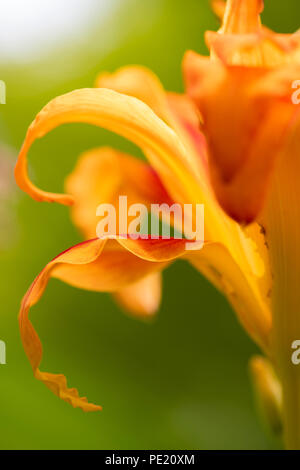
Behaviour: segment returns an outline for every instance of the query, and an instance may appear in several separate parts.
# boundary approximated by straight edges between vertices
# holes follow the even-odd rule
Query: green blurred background
[[[247,369],[249,358],[258,351],[241,328],[226,301],[213,287],[187,264],[178,262],[164,273],[164,294],[160,312],[152,323],[140,322],[124,315],[109,296],[81,291],[52,280],[41,302],[32,312],[32,319],[44,344],[43,370],[66,373],[70,386],[75,386],[92,401],[104,405],[103,413],[85,414],[59,400],[34,378],[20,341],[17,318],[20,301],[35,276],[48,261],[61,251],[81,240],[80,235],[72,225],[67,207],[36,203],[16,188],[13,181],[12,167],[28,126],[35,115],[51,98],[76,88],[92,86],[97,73],[102,70],[112,71],[126,64],[143,64],[155,70],[168,90],[182,91],[181,62],[184,51],[190,49],[205,53],[203,34],[206,29],[216,29],[218,24],[205,0],[106,0],[112,7],[104,19],[97,1],[88,29],[73,28],[72,36],[62,38],[52,49],[46,48],[31,56],[0,57],[0,78],[7,84],[7,104],[0,106],[1,157],[0,210],[0,297],[1,301],[0,338],[7,344],[7,365],[0,365],[0,449],[279,449],[281,444],[268,433],[261,424],[255,409]],[[62,191],[64,178],[73,168],[78,155],[84,150],[100,145],[110,145],[139,155],[139,151],[131,144],[105,131],[82,125],[72,125],[56,130],[33,147],[30,156],[31,174],[41,188]],[[300,5],[298,0],[266,1],[264,23],[280,32],[290,32],[297,29],[300,23]],[[71,8],[66,0],[64,10]],[[16,17],[23,12],[15,10]]]

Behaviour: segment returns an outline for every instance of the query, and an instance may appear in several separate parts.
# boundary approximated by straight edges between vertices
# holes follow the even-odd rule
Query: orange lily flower
[[[101,409],[80,397],[76,389],[67,388],[65,376],[41,372],[42,348],[39,338],[29,319],[29,310],[41,297],[50,278],[54,277],[79,288],[102,292],[110,292],[125,306],[138,315],[152,314],[159,306],[161,271],[169,264],[179,258],[185,259],[212,282],[227,297],[246,331],[272,361],[273,355],[272,330],[273,318],[270,295],[272,282],[265,232],[257,221],[243,227],[229,216],[235,215],[238,221],[252,221],[259,207],[267,174],[257,181],[259,192],[253,190],[253,199],[249,196],[248,181],[253,174],[251,165],[256,156],[254,147],[258,146],[259,156],[266,149],[263,139],[270,135],[273,122],[270,109],[270,120],[266,130],[259,135],[248,161],[243,151],[250,131],[244,129],[245,119],[240,122],[240,114],[232,107],[234,123],[229,116],[223,121],[225,111],[237,101],[236,109],[248,110],[253,127],[260,115],[246,93],[251,80],[262,78],[257,89],[264,93],[263,72],[257,67],[249,78],[239,66],[230,78],[226,75],[228,68],[234,66],[219,59],[219,50],[236,61],[235,28],[242,28],[243,22],[258,23],[258,9],[242,9],[242,2],[229,1],[221,34],[208,36],[212,50],[212,59],[199,58],[190,52],[184,63],[188,90],[196,104],[187,96],[166,92],[155,75],[143,67],[134,66],[121,69],[114,74],[102,74],[98,77],[95,88],[77,90],[54,99],[43,108],[29,128],[16,165],[15,175],[18,186],[36,200],[71,205],[72,220],[81,231],[86,241],[60,254],[41,271],[23,299],[20,314],[21,337],[35,376],[62,399],[86,411]],[[202,250],[186,252],[184,239],[133,240],[120,237],[96,239],[96,208],[101,203],[113,203],[120,195],[127,195],[132,202],[153,203],[205,204],[205,242]],[[112,131],[130,140],[141,148],[148,163],[108,148],[94,149],[81,156],[75,169],[66,182],[66,194],[55,194],[38,189],[29,179],[27,171],[27,155],[34,141],[62,124],[76,122],[89,123]],[[261,394],[276,402],[274,390],[275,376],[270,379],[270,364],[265,360],[258,362],[254,359],[252,367]],[[261,40],[264,48],[270,33],[263,31],[258,38],[251,33],[242,43],[252,61],[252,50]],[[229,170],[237,172],[238,182],[228,189],[221,177],[232,177]],[[238,172],[241,160],[245,161],[242,178]],[[270,166],[270,157],[267,163],[260,162],[264,170]],[[223,82],[226,93],[216,87]],[[215,195],[215,190],[219,200],[229,215],[221,208]],[[223,10],[223,2],[218,2],[219,12]],[[252,1],[245,1],[244,5],[255,5]],[[285,44],[285,38],[280,38],[279,44]],[[275,149],[279,135],[272,144]],[[237,88],[242,82],[242,90]],[[272,82],[275,87],[276,76]]]
[[[222,26],[218,33],[206,32],[206,40],[211,52],[210,58],[200,56],[192,52],[187,53],[184,60],[184,73],[188,93],[194,101],[203,119],[203,129],[208,147],[209,163],[212,184],[219,202],[226,212],[240,223],[259,221],[266,235],[272,278],[271,304],[272,324],[269,354],[280,381],[282,390],[283,429],[287,447],[300,449],[300,372],[291,358],[294,345],[300,338],[299,308],[300,304],[299,285],[300,259],[299,251],[300,219],[300,196],[298,178],[300,173],[299,154],[299,125],[300,109],[293,97],[300,75],[300,34],[278,34],[262,26],[259,18],[263,8],[263,0],[228,0],[226,4],[219,1],[214,4],[220,15],[224,8],[224,17]],[[261,367],[255,367],[258,374]]]

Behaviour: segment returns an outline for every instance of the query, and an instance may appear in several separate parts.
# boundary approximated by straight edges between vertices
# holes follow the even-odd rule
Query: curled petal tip
[[[94,239],[83,242],[65,251],[49,262],[36,278],[23,299],[19,316],[20,333],[24,349],[31,365],[35,377],[46,385],[54,394],[74,407],[80,408],[84,411],[101,411],[101,406],[89,403],[85,397],[80,397],[76,388],[67,388],[67,381],[65,375],[41,372],[39,368],[42,360],[43,351],[41,342],[29,318],[30,308],[37,303],[43,294],[51,277],[59,279],[75,287],[101,292],[117,292],[129,285],[137,282],[141,279],[164,268],[168,262],[184,255],[186,239],[159,240],[122,240],[117,237],[113,240],[107,237],[102,240]],[[160,297],[160,278],[154,278],[158,297]],[[150,286],[150,292],[153,292],[153,277]],[[144,287],[149,293],[149,284]]]
[[[34,374],[37,379],[41,381],[56,395],[61,399],[65,401],[71,405],[75,408],[79,408],[85,412],[89,412],[102,411],[102,407],[93,403],[89,403],[86,397],[80,397],[77,388],[67,388],[67,382],[66,377],[62,374],[53,374],[41,372],[38,368]]]
[[[31,196],[35,200],[39,202],[55,202],[63,205],[70,206],[74,204],[74,199],[71,195],[63,194],[59,194],[48,192],[42,191],[31,182],[28,176],[27,159],[27,154],[30,144],[25,141],[22,147],[14,170],[15,178],[16,182],[20,188],[22,190]],[[29,137],[28,140],[30,142]]]
[[[186,149],[173,129],[169,126],[152,111],[150,107],[136,98],[107,89],[100,88],[96,89],[83,89],[74,91],[56,98],[46,105],[38,115],[29,129],[23,146],[19,155],[15,173],[17,182],[20,188],[36,199],[52,202],[70,203],[70,199],[63,196],[45,192],[35,187],[29,179],[27,171],[27,154],[35,140],[42,137],[60,125],[70,123],[83,123],[102,127],[130,140],[152,155],[151,161],[155,161],[153,166],[161,168],[173,168],[177,175],[183,181],[191,195],[197,188],[193,180],[194,188],[190,188],[191,184],[190,171],[186,166],[187,155]]]

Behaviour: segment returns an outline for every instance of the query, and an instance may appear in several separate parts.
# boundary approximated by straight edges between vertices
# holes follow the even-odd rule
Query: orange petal
[[[77,390],[68,388],[65,377],[60,374],[50,374],[39,371],[39,367],[42,357],[42,346],[38,336],[31,323],[28,317],[30,307],[36,303],[40,298],[56,265],[60,263],[82,264],[91,262],[99,256],[104,246],[104,242],[100,240],[96,240],[91,242],[81,244],[63,253],[47,265],[35,280],[25,296],[22,302],[19,320],[21,336],[24,348],[34,372],[35,377],[43,382],[55,394],[75,407],[79,407],[85,411],[94,411],[101,410],[101,407],[87,402],[86,398],[80,398]]]
[[[219,58],[225,65],[232,65],[254,67],[276,67],[287,63],[299,61],[300,41],[299,33],[293,34],[278,34],[264,27],[261,32],[257,33],[239,34],[230,34],[222,35],[216,32],[208,31],[204,34],[207,45],[211,52],[211,56]]]
[[[299,61],[300,51],[299,36],[299,32],[292,34],[279,34],[261,25],[260,18],[260,14],[263,9],[263,0],[228,0],[226,6],[222,28],[217,33],[208,31],[205,36],[212,58],[217,57],[228,65],[257,66],[272,67],[293,61]],[[216,6],[222,13],[222,2],[216,1]]]
[[[246,266],[240,266],[235,260],[225,246],[220,243],[207,243],[202,250],[196,253],[186,255],[186,257],[191,263],[195,267],[226,296],[236,312],[239,320],[251,338],[266,352],[269,350],[269,342],[272,320],[268,304],[258,288],[257,279]]]
[[[150,70],[145,67],[139,66],[126,66],[113,73],[101,73],[97,78],[95,86],[99,88],[106,88],[137,98],[146,104],[162,119],[168,122],[169,118],[169,111],[165,92],[162,85],[156,75]]]
[[[80,158],[74,170],[67,179],[66,184],[66,191],[73,196],[75,203],[72,209],[72,219],[74,223],[83,233],[86,238],[92,238],[96,236],[96,227],[97,223],[96,210],[100,203],[111,204],[118,210],[118,200],[119,196],[127,196],[127,201],[128,205],[141,203],[145,205],[167,203],[172,205],[173,203],[170,198],[155,171],[146,163],[138,159],[110,148],[99,148],[84,153]]]
[[[290,97],[275,96],[272,92],[276,81],[268,70],[259,68],[237,67],[226,67],[219,62],[207,60],[193,53],[188,53],[185,58],[184,65],[188,92],[196,102],[204,118],[204,130],[209,146],[209,162],[212,181],[218,200],[227,213],[238,221],[248,223],[255,219],[262,209],[275,162],[275,158],[283,147],[289,126],[296,109],[291,103]],[[269,79],[271,88],[268,93],[268,81]],[[265,90],[261,87],[264,82]]]
[[[224,0],[211,0],[211,7],[216,16],[221,20],[223,19],[226,7],[226,1]]]
[[[165,92],[159,80],[154,73],[144,67],[136,66],[128,66],[118,70],[112,74],[106,73],[100,74],[95,85],[103,87],[138,98],[145,103],[162,119],[174,130],[187,149],[186,156],[187,162],[190,167],[193,174],[199,181],[199,186],[206,182],[207,178],[206,167],[206,149],[204,139],[199,127],[199,114],[193,102],[185,95]],[[170,177],[166,175],[165,181],[166,187]],[[155,168],[159,168],[158,162]],[[169,171],[165,168],[164,173]]]
[[[209,184],[206,140],[200,126],[202,121],[202,117],[193,102],[188,96],[174,93],[168,93],[168,103],[173,116],[173,127],[184,142],[189,150],[189,159],[191,167],[201,181],[199,184],[205,192],[209,191]]]
[[[147,275],[163,268],[166,264],[184,253],[186,240],[117,240],[105,240],[93,239],[75,246],[59,255],[45,267],[37,277],[26,294],[22,302],[19,319],[21,336],[25,351],[32,367],[35,377],[45,383],[48,388],[59,397],[74,406],[86,411],[96,411],[102,408],[98,406],[87,402],[86,398],[81,398],[76,389],[67,387],[66,378],[60,374],[52,374],[41,372],[39,368],[42,358],[42,346],[38,336],[29,319],[29,309],[36,304],[43,294],[50,277],[58,278],[71,285],[85,289],[99,291],[117,291],[129,284],[136,282]]]
[[[33,142],[61,124],[78,122],[87,123],[103,127],[129,139],[146,151],[147,155],[154,167],[163,173],[161,177],[173,191],[179,187],[178,191],[184,194],[186,199],[194,201],[199,193],[199,188],[192,172],[189,167],[186,149],[173,130],[157,117],[149,107],[135,98],[106,89],[81,89],[56,98],[43,108],[29,128],[16,165],[15,175],[18,185],[35,199],[39,201],[58,202],[64,204],[73,204],[72,196],[44,192],[33,185],[28,178],[27,169],[27,154]]]
[[[151,317],[156,313],[159,308],[161,301],[161,289],[162,277],[160,272],[153,273],[138,281],[125,287],[114,294],[115,299],[120,305],[120,306],[133,315],[137,317],[145,317],[143,318]]]
[[[260,14],[263,10],[264,5],[263,0],[227,0],[223,23],[220,33],[231,33],[242,34],[256,32],[260,30],[261,26],[260,18]]]

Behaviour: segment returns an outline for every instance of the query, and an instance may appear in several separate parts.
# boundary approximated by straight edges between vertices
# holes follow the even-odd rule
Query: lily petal
[[[263,68],[235,67],[225,67],[222,63],[206,59],[193,53],[188,53],[185,58],[184,65],[188,93],[192,96],[199,107],[204,118],[204,130],[208,141],[209,153],[209,162],[212,182],[219,202],[229,215],[238,221],[248,223],[254,220],[262,210],[276,158],[284,144],[288,129],[297,112],[291,102],[290,96],[284,96],[277,91],[275,96],[271,93],[275,87],[276,79],[272,79],[272,72]],[[267,84],[270,77],[271,90],[266,85],[264,90],[262,84]],[[284,79],[279,76],[278,81]]]
[[[261,25],[260,14],[264,8],[263,0],[228,0],[227,3],[216,1],[215,7],[221,17],[222,7],[225,7],[222,27],[217,33],[208,31],[205,36],[212,58],[218,58],[228,65],[272,67],[288,63],[294,60],[299,60],[300,54],[300,39],[299,32],[292,34],[279,34],[274,32],[266,27]]]
[[[211,3],[211,7],[216,16],[221,20],[223,19],[226,7],[226,1],[224,0],[211,0],[210,3]]]
[[[256,278],[243,270],[234,260],[225,246],[219,243],[207,243],[202,250],[196,253],[186,255],[186,257],[194,267],[198,270],[224,294],[237,313],[238,318],[245,329],[252,339],[265,351],[269,351],[269,343],[272,320],[268,304],[264,300],[260,292],[256,283]]]
[[[204,140],[199,128],[199,114],[196,107],[190,98],[185,95],[181,95],[173,93],[166,93],[161,83],[154,73],[145,67],[135,66],[128,66],[118,70],[114,73],[110,74],[108,73],[100,74],[96,82],[97,87],[104,87],[139,99],[145,103],[162,119],[174,130],[187,149],[186,157],[193,173],[199,180],[199,186],[207,180],[207,176],[203,171],[202,165],[206,158],[206,149]]]
[[[278,66],[298,60],[299,63],[300,45],[300,37],[299,33],[291,34],[278,34],[264,27],[261,32],[257,33],[239,34],[229,34],[223,35],[209,30],[205,34],[206,43],[211,52],[211,57],[220,59],[225,65],[232,65],[254,67],[273,67]]]
[[[188,149],[190,164],[195,174],[199,175],[199,184],[205,193],[210,192],[210,187],[208,171],[208,161],[206,140],[201,129],[202,117],[191,99],[186,95],[171,93],[167,94],[169,106],[173,117],[172,122],[172,126],[184,142]]]
[[[142,278],[151,273],[161,269],[172,260],[184,254],[186,240],[132,240],[128,239],[118,240],[108,240],[93,239],[75,246],[59,255],[45,267],[37,277],[26,294],[22,302],[19,319],[22,342],[36,378],[44,383],[51,391],[74,407],[78,407],[85,411],[94,411],[101,410],[100,406],[89,403],[86,398],[81,398],[77,390],[68,388],[65,376],[58,374],[52,374],[40,371],[39,367],[42,359],[42,346],[39,338],[29,319],[29,309],[36,304],[43,294],[50,277],[55,277],[73,286],[85,289],[99,291],[115,291]]]
[[[71,211],[73,222],[81,231],[87,239],[95,237],[97,221],[96,210],[100,203],[111,204],[117,209],[119,196],[127,196],[128,205],[140,203],[145,205],[166,203],[172,205],[173,203],[153,168],[145,162],[131,156],[110,148],[97,148],[84,153],[79,159],[73,172],[68,176],[65,186],[68,193],[73,196],[75,202]]]
[[[79,407],[85,411],[96,411],[101,410],[101,407],[87,402],[86,398],[80,398],[77,390],[68,388],[65,377],[60,374],[51,374],[39,371],[39,367],[42,357],[42,346],[38,336],[31,323],[28,317],[30,307],[38,302],[46,286],[51,273],[56,265],[63,262],[75,264],[89,263],[97,259],[104,247],[104,242],[99,240],[88,243],[84,243],[60,255],[54,260],[48,264],[35,280],[23,299],[19,319],[21,336],[24,348],[29,360],[36,378],[41,381],[55,394],[75,407]]]
[[[170,115],[165,92],[161,83],[157,76],[150,70],[145,67],[139,66],[126,66],[113,73],[101,73],[97,78],[95,86],[99,88],[105,88],[137,98],[146,104],[162,119],[168,122]]]
[[[156,272],[146,276],[146,277],[136,282],[125,287],[114,294],[115,299],[119,305],[132,315],[142,318],[148,318],[153,316],[159,308],[161,302],[162,290],[162,276],[160,272]]]
[[[173,191],[184,192],[188,200],[194,201],[199,193],[198,185],[188,165],[188,158],[184,146],[173,130],[157,117],[149,107],[135,98],[106,89],[81,89],[56,98],[43,108],[29,128],[17,162],[15,173],[16,181],[21,188],[35,199],[39,201],[58,202],[62,204],[71,204],[75,201],[71,196],[51,193],[40,190],[30,182],[27,172],[27,154],[33,142],[61,124],[79,122],[93,124],[107,129],[127,138],[148,151],[147,155],[155,168],[158,161],[160,172],[167,168],[167,176],[165,180]],[[174,176],[169,181],[170,173]]]
[[[242,34],[256,32],[260,31],[261,25],[260,18],[260,14],[263,10],[264,5],[263,0],[227,0],[226,7],[224,15],[223,24],[220,33],[231,33]]]
[[[167,203],[170,207],[173,204],[158,176],[150,165],[138,159],[109,148],[99,148],[87,152],[80,157],[75,169],[67,179],[66,184],[66,191],[73,196],[75,203],[71,211],[73,223],[78,227],[87,239],[95,237],[97,224],[96,209],[100,203],[111,204],[115,207],[118,221],[119,196],[126,196],[128,207],[132,204],[145,204],[148,208],[152,204],[158,204]],[[115,299],[125,310],[138,317],[153,315],[158,310],[161,299],[161,277],[160,273],[155,273],[123,288],[114,294]]]

